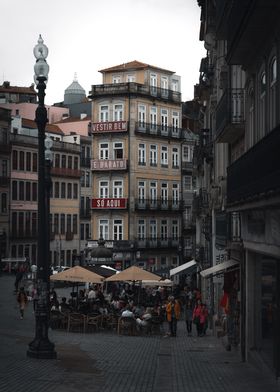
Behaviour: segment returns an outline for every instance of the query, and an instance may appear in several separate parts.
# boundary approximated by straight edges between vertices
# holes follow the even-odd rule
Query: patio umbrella
[[[105,280],[106,282],[121,281],[138,281],[149,280],[158,281],[162,278],[161,277],[150,272],[135,266],[131,266],[117,274],[113,275]]]
[[[71,282],[94,283],[103,283],[104,278],[101,276],[85,268],[78,266],[74,267],[56,274],[50,276],[50,280],[55,281],[67,281]]]
[[[167,286],[171,287],[173,284],[173,283],[170,279],[166,279],[164,280],[159,281],[153,280],[154,281],[144,280],[142,281],[142,285],[145,286]]]

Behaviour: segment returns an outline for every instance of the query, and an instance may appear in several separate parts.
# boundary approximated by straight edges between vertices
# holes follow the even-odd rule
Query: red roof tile
[[[150,68],[155,69],[169,73],[174,74],[174,72],[169,70],[163,69],[162,68],[151,65],[134,60],[135,61],[133,61],[108,68],[100,70],[99,72],[104,73],[108,72],[121,71],[137,69],[145,69]]]
[[[15,93],[28,94],[35,95],[37,94],[34,88],[34,84],[29,87],[22,87],[7,85],[4,81],[3,85],[0,86],[0,92],[3,93]]]

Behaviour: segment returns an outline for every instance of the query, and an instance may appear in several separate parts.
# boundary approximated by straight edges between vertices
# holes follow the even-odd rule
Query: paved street
[[[265,371],[240,362],[237,352],[226,352],[219,339],[208,336],[204,338],[187,337],[183,322],[179,323],[178,338],[165,338],[157,336],[119,336],[114,332],[84,334],[50,330],[50,339],[55,343],[58,356],[58,360],[37,360],[26,357],[27,346],[34,336],[34,318],[32,304],[30,302],[24,321],[20,319],[13,288],[14,277],[0,276],[1,313],[0,330],[1,341],[0,360],[0,392],[65,392],[86,391],[115,392],[222,392],[275,392],[280,390],[271,376]]]

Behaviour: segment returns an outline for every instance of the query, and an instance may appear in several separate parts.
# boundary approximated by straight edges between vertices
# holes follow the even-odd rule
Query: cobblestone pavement
[[[43,360],[33,359],[26,356],[27,347],[34,335],[34,316],[31,302],[29,305],[24,320],[20,319],[13,288],[14,277],[1,275],[0,280],[1,310],[0,329],[0,392],[96,392],[236,392],[275,392],[279,390],[272,375],[266,371],[261,371],[249,364],[240,362],[238,352],[226,352],[219,339],[209,336],[204,338],[186,337],[184,322],[179,322],[178,334],[177,338],[164,338],[160,336],[118,336],[116,332],[72,333],[50,330],[50,340],[54,342],[58,356],[57,360]]]

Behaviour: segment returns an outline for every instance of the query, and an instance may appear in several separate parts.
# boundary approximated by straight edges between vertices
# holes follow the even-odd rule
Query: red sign
[[[126,209],[127,207],[127,199],[125,198],[95,198],[97,199],[92,199],[92,209]]]
[[[92,131],[93,133],[112,132],[123,132],[127,131],[127,122],[125,121],[116,121],[112,122],[104,122],[92,123]]]
[[[125,170],[127,167],[127,161],[126,159],[108,160],[105,159],[101,160],[91,160],[91,170]]]

